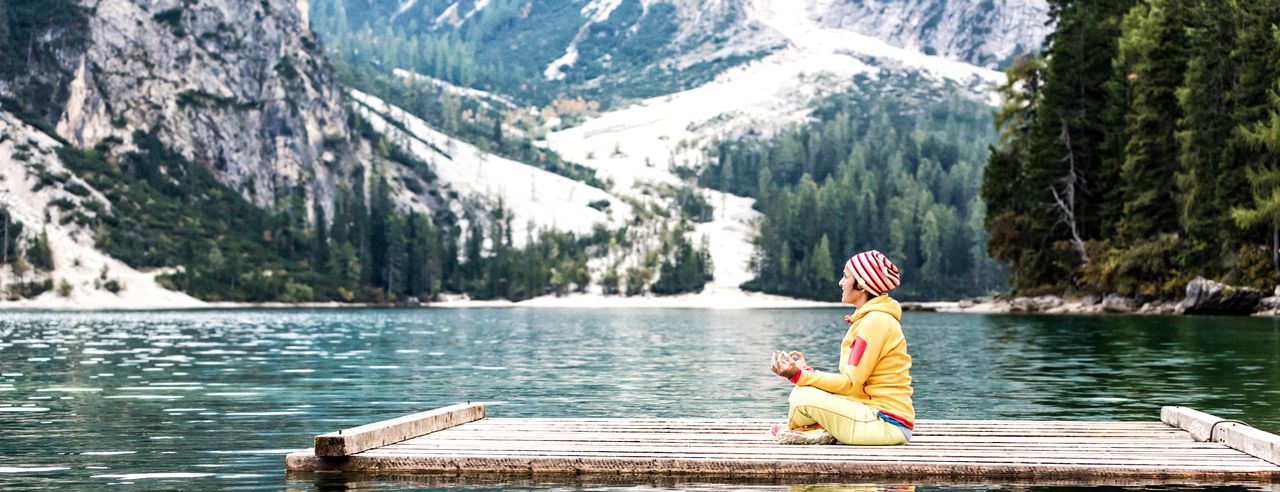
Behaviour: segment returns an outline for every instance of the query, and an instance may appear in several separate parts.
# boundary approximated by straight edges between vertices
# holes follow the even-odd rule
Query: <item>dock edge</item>
[[[485,418],[486,413],[484,405],[476,403],[462,403],[328,433],[316,436],[314,442],[314,455],[322,457],[340,457],[353,455],[361,452],[399,442]]]
[[[1219,418],[1210,414],[1186,407],[1176,406],[1164,406],[1161,410],[1161,419],[1165,424],[1185,430],[1197,441],[1208,441],[1221,443],[1231,448],[1280,466],[1280,436],[1261,430],[1235,420]]]

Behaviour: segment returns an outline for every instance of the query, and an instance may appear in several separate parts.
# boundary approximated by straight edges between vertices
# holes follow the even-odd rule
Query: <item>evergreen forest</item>
[[[999,88],[1002,103],[994,119],[1000,134],[987,163],[981,194],[986,203],[991,256],[1008,265],[1010,286],[1016,294],[1091,292],[1153,298],[1180,296],[1187,282],[1197,276],[1270,290],[1279,281],[1277,247],[1280,218],[1280,26],[1280,2],[1269,0],[1126,0],[1070,1],[1049,1],[1055,28],[1040,53],[1020,59],[1007,70],[1008,82]]]
[[[863,89],[821,100],[807,125],[794,125],[771,138],[750,136],[724,141],[712,149],[709,162],[698,177],[701,185],[753,197],[764,216],[758,240],[757,277],[743,286],[747,289],[811,299],[833,299],[843,262],[857,252],[878,248],[900,267],[908,280],[894,294],[902,299],[936,299],[982,294],[1003,286],[1002,270],[986,254],[985,207],[979,195],[984,163],[993,134],[987,105],[963,96],[953,87],[938,91],[916,76],[901,76],[882,80],[860,79],[854,85]],[[878,90],[879,84],[904,88],[897,92]]]

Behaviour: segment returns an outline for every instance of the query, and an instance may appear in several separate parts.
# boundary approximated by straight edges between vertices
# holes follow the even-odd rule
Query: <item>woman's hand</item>
[[[790,354],[778,351],[774,351],[772,357],[771,370],[778,375],[789,379],[801,370],[801,366],[797,364]]]
[[[801,352],[797,351],[792,351],[787,355],[794,360],[797,366],[802,369],[810,368],[806,360]]]

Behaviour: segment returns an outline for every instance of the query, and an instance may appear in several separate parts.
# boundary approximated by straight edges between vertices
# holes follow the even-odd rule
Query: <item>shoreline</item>
[[[104,295],[64,298],[50,292],[34,299],[0,302],[0,312],[94,312],[262,309],[339,309],[406,308],[466,309],[485,308],[616,309],[698,309],[717,310],[849,308],[840,302],[807,300],[715,286],[698,293],[663,296],[635,296],[605,295],[598,293],[573,293],[561,296],[548,295],[520,301],[470,299],[466,294],[445,294],[435,302],[364,303],[318,302],[289,303],[285,302],[206,302],[187,297],[180,299],[140,299],[136,296],[112,296]],[[1035,297],[992,297],[972,298],[955,301],[899,301],[904,312],[926,312],[988,314],[1109,315],[1155,315],[1222,314],[1191,311],[1184,307],[1188,301],[1156,300],[1139,304],[1136,300],[1115,295],[1063,299],[1057,296],[1047,295]],[[1262,298],[1253,308],[1230,314],[1280,317],[1280,296]]]
[[[132,299],[120,298],[115,304],[100,298],[90,303],[80,303],[48,293],[37,298],[14,302],[0,302],[0,312],[11,311],[48,312],[137,311],[220,310],[247,309],[340,309],[363,308],[426,308],[449,309],[500,308],[632,309],[700,309],[721,310],[834,308],[845,306],[837,302],[814,301],[731,289],[718,289],[712,288],[699,293],[668,296],[609,296],[593,293],[575,293],[562,296],[548,295],[520,301],[500,300],[474,300],[465,295],[447,294],[440,301],[379,304],[375,303],[308,302],[296,303],[274,302],[207,302],[157,303],[136,302]]]
[[[1280,308],[1263,304],[1248,314],[1210,313],[1184,313],[1179,301],[1159,300],[1138,305],[1130,300],[1126,304],[1108,303],[1102,301],[1072,300],[1061,300],[1053,296],[1021,297],[1003,300],[981,299],[968,299],[957,301],[901,301],[903,312],[937,312],[944,313],[1050,315],[1121,316],[1176,316],[1217,315],[1241,317],[1280,317]],[[1046,300],[1045,297],[1053,297],[1056,301]]]

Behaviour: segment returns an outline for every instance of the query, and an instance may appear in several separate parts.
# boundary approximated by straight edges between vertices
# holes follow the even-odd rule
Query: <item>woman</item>
[[[900,324],[901,307],[886,293],[900,284],[899,269],[880,252],[873,250],[855,255],[844,264],[844,274],[839,283],[842,290],[842,302],[855,306],[855,312],[844,319],[851,325],[841,344],[839,373],[825,373],[810,368],[800,352],[773,352],[772,371],[796,384],[789,398],[790,406],[787,426],[775,425],[770,432],[778,442],[786,444],[828,444],[836,442],[855,445],[887,445],[906,444],[910,439],[915,415],[911,401],[912,388],[909,373],[911,361]]]

